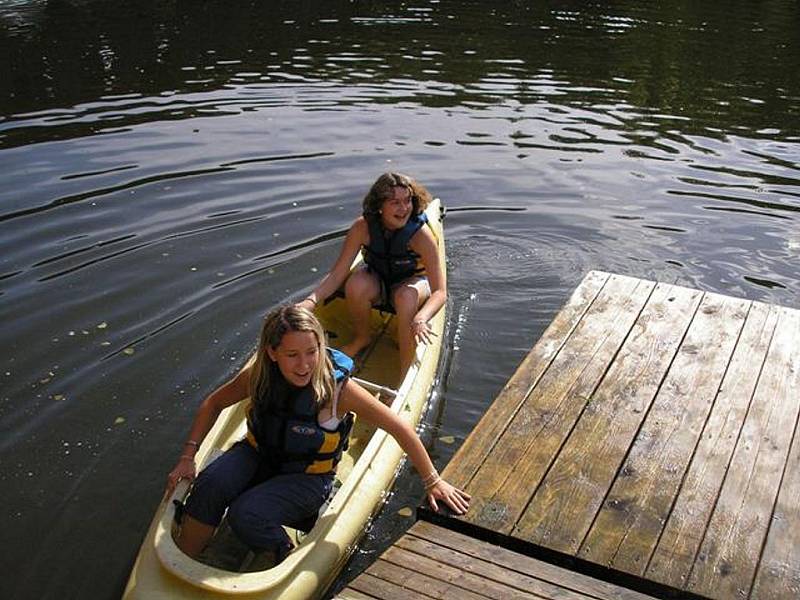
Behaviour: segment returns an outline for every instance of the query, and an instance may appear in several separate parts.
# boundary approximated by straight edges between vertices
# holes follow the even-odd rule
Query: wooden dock
[[[581,573],[659,597],[684,597],[776,599],[800,597],[800,437],[797,433],[800,404],[800,311],[672,285],[593,271],[587,275],[451,461],[443,476],[472,495],[474,503],[465,518],[425,515],[441,526]]]
[[[549,564],[420,520],[346,589],[335,596],[340,600],[424,600],[432,598],[459,600],[514,599],[529,600],[653,600],[651,597]]]

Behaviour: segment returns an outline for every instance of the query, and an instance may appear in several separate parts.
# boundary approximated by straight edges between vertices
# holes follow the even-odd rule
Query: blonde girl
[[[276,308],[265,319],[255,357],[244,369],[202,401],[178,462],[167,478],[169,493],[181,479],[195,480],[194,455],[222,410],[249,397],[248,434],[200,473],[187,500],[176,542],[185,553],[196,558],[207,544],[226,511],[232,531],[256,552],[273,552],[276,563],[283,559],[293,547],[282,525],[309,530],[331,489],[336,467],[349,435],[354,415],[387,431],[397,440],[423,478],[431,507],[436,511],[441,500],[459,515],[468,509],[470,497],[440,478],[414,429],[347,376],[353,362],[339,352],[326,348],[324,332],[314,314],[297,305]],[[331,450],[331,435],[338,441]]]

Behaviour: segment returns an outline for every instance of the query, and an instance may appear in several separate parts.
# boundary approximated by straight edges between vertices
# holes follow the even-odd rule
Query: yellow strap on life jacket
[[[326,474],[334,471],[335,467],[333,459],[326,459],[328,460],[316,461],[313,462],[306,468],[305,473],[310,474]]]

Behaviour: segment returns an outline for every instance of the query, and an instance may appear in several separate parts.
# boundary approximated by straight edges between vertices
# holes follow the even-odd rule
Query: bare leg
[[[418,309],[427,300],[428,294],[427,281],[398,285],[393,292],[393,303],[397,314],[398,340],[400,359],[401,374],[403,377],[413,362],[416,349],[416,345],[411,326]]]
[[[380,293],[380,286],[377,275],[371,273],[364,269],[359,269],[350,276],[345,285],[345,295],[348,308],[352,321],[354,333],[353,339],[340,350],[352,357],[369,344],[371,337],[369,323],[370,313],[373,302],[377,300]]]
[[[193,558],[197,558],[208,543],[213,535],[216,528],[201,522],[188,515],[184,514],[179,532],[175,539],[176,544],[184,553]]]

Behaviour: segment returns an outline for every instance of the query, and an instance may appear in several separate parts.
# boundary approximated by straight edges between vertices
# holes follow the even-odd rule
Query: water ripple
[[[121,191],[131,190],[155,183],[220,173],[233,170],[237,166],[259,163],[268,163],[281,161],[310,159],[334,155],[330,152],[316,152],[290,155],[263,157],[248,159],[243,159],[222,164],[218,166],[181,172],[164,173],[125,182],[117,185],[89,190],[78,194],[56,198],[48,204],[0,214],[0,222],[9,221],[20,217],[32,215],[56,208],[90,199],[94,199]]]

